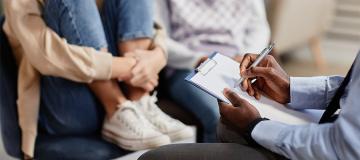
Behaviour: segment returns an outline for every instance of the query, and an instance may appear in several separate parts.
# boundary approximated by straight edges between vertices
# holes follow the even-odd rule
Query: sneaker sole
[[[194,135],[194,133],[190,127],[185,127],[184,129],[177,131],[165,134],[169,136],[171,141],[174,142],[182,140],[193,137]]]
[[[104,130],[103,129],[102,134],[103,139],[111,143],[117,144],[119,146],[124,149],[132,151],[137,151],[141,150],[157,148],[157,147],[165,145],[172,143],[171,142],[169,137],[165,135],[160,136],[151,138],[138,140],[128,139],[122,137],[113,133],[114,132]]]

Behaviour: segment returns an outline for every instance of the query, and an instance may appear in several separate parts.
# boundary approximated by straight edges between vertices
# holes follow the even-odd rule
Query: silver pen
[[[272,43],[262,51],[257,57],[255,61],[251,64],[250,68],[252,67],[256,67],[267,55],[271,52],[274,47],[274,45],[276,44]],[[243,82],[244,78],[242,76],[235,84],[234,88],[238,87]]]

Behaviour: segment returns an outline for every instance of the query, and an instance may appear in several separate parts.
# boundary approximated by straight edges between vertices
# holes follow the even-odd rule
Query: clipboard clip
[[[204,76],[210,72],[217,64],[218,63],[214,60],[210,58],[208,59],[204,62],[200,64],[200,66],[195,69],[195,71],[203,75]]]

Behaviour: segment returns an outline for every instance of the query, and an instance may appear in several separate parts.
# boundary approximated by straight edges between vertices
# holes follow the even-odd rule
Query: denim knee
[[[92,47],[98,49],[107,47],[106,39],[100,16],[96,4],[94,0],[46,0],[43,10],[43,18],[47,25],[57,33],[60,37],[64,38],[71,44],[83,46]]]
[[[145,0],[105,0],[104,3],[103,17],[105,22],[104,25],[110,25],[110,27],[104,27],[111,29],[112,36],[117,36],[113,40],[117,43],[121,41],[125,41],[140,38],[153,38],[153,24],[154,26],[153,17],[153,1]]]
[[[205,133],[206,132],[216,132],[216,128],[219,120],[219,116],[217,112],[216,114],[215,111],[211,110],[210,111],[204,114],[203,116],[207,116],[205,117],[200,120],[202,125],[203,125]]]

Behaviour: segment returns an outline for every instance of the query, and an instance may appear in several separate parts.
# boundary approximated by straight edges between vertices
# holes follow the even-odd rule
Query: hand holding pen
[[[252,67],[256,67],[267,55],[271,52],[275,44],[273,43],[272,43],[262,51],[256,58],[254,62],[252,62],[250,68]],[[238,87],[243,82],[244,78],[242,77],[235,83],[234,88]]]
[[[243,59],[240,65],[240,73],[243,78],[242,82],[239,85],[243,91],[247,92],[251,96],[255,97],[256,99],[260,99],[261,95],[264,95],[280,103],[285,104],[290,101],[290,79],[287,74],[276,61],[274,57],[268,55],[263,58],[257,65],[253,66],[254,62],[258,59],[259,55],[257,54],[246,54]],[[252,83],[250,82],[256,79],[256,82]]]

